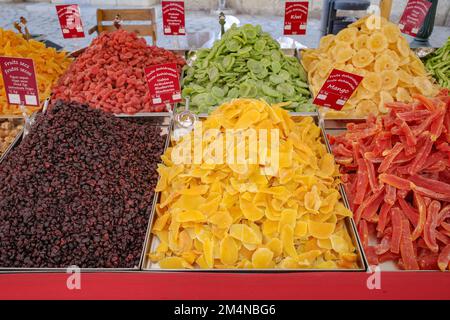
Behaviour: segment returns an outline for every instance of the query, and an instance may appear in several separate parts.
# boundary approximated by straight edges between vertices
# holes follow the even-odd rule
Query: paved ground
[[[47,38],[71,51],[87,46],[95,35],[88,36],[84,39],[74,39],[66,40],[62,38],[61,32],[55,10],[54,5],[45,3],[31,3],[27,4],[21,3],[16,4],[10,3],[0,3],[0,27],[10,29],[12,29],[12,22],[18,20],[20,16],[24,16],[30,21],[28,25],[31,33],[35,33],[44,34]],[[201,11],[187,12],[186,25],[186,29],[188,33],[188,37],[163,37],[161,28],[158,28],[158,45],[166,48],[173,49],[177,48],[184,49],[197,47],[199,43],[203,43],[209,38],[213,38],[218,35],[220,28],[217,17]],[[283,21],[282,17],[238,15],[236,16],[241,24],[248,23],[262,25],[264,30],[270,33],[277,39],[282,36],[282,29]],[[306,36],[298,36],[295,40],[308,47],[316,47],[320,37],[320,20],[310,19]],[[96,6],[81,5],[82,20],[86,30],[96,24]],[[450,34],[450,28],[446,27],[436,27],[431,39],[431,45],[436,47],[442,45]],[[161,25],[160,16],[160,6],[157,6],[158,18],[158,25]],[[107,6],[102,6],[102,8],[107,8]]]

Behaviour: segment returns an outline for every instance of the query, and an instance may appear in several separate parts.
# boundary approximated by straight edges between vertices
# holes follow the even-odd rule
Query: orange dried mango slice
[[[252,228],[244,224],[233,224],[230,228],[229,232],[232,237],[244,243],[250,244],[254,244],[256,245],[261,244],[261,239],[255,232]]]
[[[220,259],[223,264],[227,265],[231,265],[235,264],[238,259],[239,255],[239,248],[235,241],[232,237],[227,235],[221,240],[220,245]]]
[[[308,229],[310,234],[314,237],[318,239],[328,239],[331,235],[335,229],[335,224],[333,223],[318,222],[311,220],[308,223]]]
[[[180,257],[167,257],[158,262],[160,266],[163,269],[179,269],[192,268],[192,266],[185,261],[185,260]]]
[[[259,248],[253,253],[252,258],[252,263],[253,267],[258,269],[271,268],[274,264],[272,260],[274,255],[272,251],[270,249],[266,248]]]

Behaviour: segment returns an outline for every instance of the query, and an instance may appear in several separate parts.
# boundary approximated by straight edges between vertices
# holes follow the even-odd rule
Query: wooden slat
[[[101,10],[103,14],[102,21],[113,21],[118,13],[124,22],[127,20],[132,21],[142,21],[147,20],[151,21],[155,23],[155,8],[149,9],[98,9],[99,11]]]
[[[149,36],[156,37],[155,33],[155,29],[153,25],[127,25],[123,24],[120,28],[130,32],[134,32],[138,34],[140,36]],[[117,30],[115,26],[109,25],[103,25],[102,28],[103,31],[109,32]]]
[[[99,9],[97,9],[97,32],[100,33],[103,31],[102,24],[101,22],[103,21],[103,10]]]

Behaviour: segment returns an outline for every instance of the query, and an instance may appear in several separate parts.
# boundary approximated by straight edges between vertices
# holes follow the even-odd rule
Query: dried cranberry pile
[[[57,99],[87,103],[92,107],[102,109],[109,112],[133,114],[137,112],[156,112],[165,110],[165,106],[152,106],[150,96],[146,82],[144,72],[145,67],[168,63],[177,63],[180,73],[185,61],[182,57],[162,48],[147,45],[145,39],[137,37],[136,33],[131,33],[121,29],[113,32],[101,34],[75,61],[61,78],[53,89],[53,98]]]
[[[61,268],[73,265],[85,268],[133,268],[139,264],[149,218],[149,210],[158,176],[156,171],[164,146],[165,137],[161,136],[159,126],[132,123],[77,103],[58,102],[45,116],[39,116],[30,133],[16,149],[12,151],[0,165],[0,267],[38,267]]]

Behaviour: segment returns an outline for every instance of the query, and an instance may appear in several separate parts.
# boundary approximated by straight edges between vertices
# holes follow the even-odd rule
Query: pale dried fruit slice
[[[367,75],[366,76],[362,81],[362,83],[363,87],[370,91],[375,92],[379,92],[381,89],[382,83],[382,79],[380,75],[376,73],[372,72]]]
[[[378,53],[383,51],[386,50],[386,49],[388,45],[388,41],[384,34],[380,32],[376,32],[371,35],[370,35],[368,40],[367,41],[367,47],[370,51]]]
[[[396,43],[398,39],[401,35],[400,31],[397,25],[396,25],[392,23],[388,23],[382,27],[381,30],[382,32],[386,37],[389,43]]]
[[[360,50],[366,48],[367,48],[367,41],[369,38],[369,36],[365,34],[362,34],[358,36],[353,44],[353,46],[356,50]]]
[[[367,89],[363,86],[359,86],[357,89],[356,94],[359,100],[371,99],[374,95],[374,92]]]
[[[406,102],[408,103],[413,101],[413,100],[408,90],[402,87],[398,87],[396,93],[395,97],[397,101]]]
[[[386,91],[388,91],[396,87],[398,83],[399,77],[396,71],[388,70],[381,72],[382,84],[382,89]]]
[[[402,36],[399,36],[397,40],[397,49],[401,56],[406,57],[408,56],[410,52],[410,48],[407,40]]]
[[[385,104],[388,103],[394,102],[394,100],[392,96],[389,92],[385,91],[381,91],[380,94],[380,99],[378,107],[378,109],[381,113],[385,113],[384,114],[389,112],[389,109],[385,107]]]
[[[319,49],[325,51],[329,49],[329,48],[332,44],[335,38],[335,35],[331,34],[330,34],[321,38],[319,44]]]
[[[421,94],[427,96],[431,96],[435,88],[434,87],[430,80],[426,77],[415,77],[413,81],[414,84]]]
[[[331,70],[332,70],[333,64],[331,60],[329,59],[323,59],[319,61],[316,66],[316,71],[322,78],[326,78]]]
[[[358,117],[362,116],[366,116],[372,113],[373,114],[378,114],[378,109],[377,105],[374,101],[370,100],[361,100],[356,107],[356,111],[355,112]]]
[[[364,68],[370,64],[371,64],[374,59],[374,57],[372,53],[367,49],[360,49],[352,58],[352,63],[355,67],[360,68]]]
[[[272,260],[274,255],[272,251],[270,249],[266,248],[259,248],[257,249],[256,249],[252,256],[252,263],[254,268],[261,269],[272,268],[273,264]]]
[[[400,69],[397,73],[399,77],[399,83],[403,86],[409,87],[414,85],[413,79],[414,80],[413,76],[409,73],[402,69]]]
[[[336,41],[343,42],[343,43],[352,44],[355,40],[357,36],[358,32],[358,29],[354,27],[347,27],[339,32],[336,36]]]
[[[351,59],[354,54],[354,50],[349,46],[340,46],[335,48],[334,58],[337,63],[343,63]]]
[[[238,246],[235,241],[232,237],[228,235],[224,237],[220,243],[220,259],[223,264],[228,265],[232,265],[238,260],[239,254],[239,250]]]
[[[374,71],[376,72],[380,72],[388,70],[397,70],[398,68],[398,64],[389,54],[385,53],[385,54],[380,55],[376,60],[374,64]]]

